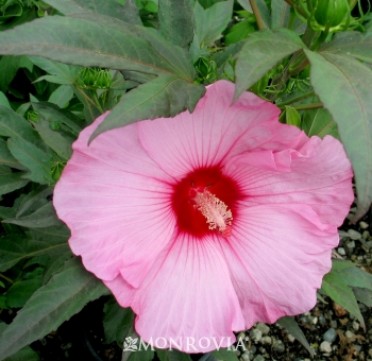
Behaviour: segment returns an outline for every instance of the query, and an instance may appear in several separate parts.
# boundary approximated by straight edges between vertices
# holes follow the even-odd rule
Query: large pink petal
[[[105,115],[83,131],[73,146],[74,150],[73,155],[65,168],[62,176],[55,189],[54,202],[58,216],[67,224],[71,231],[70,245],[74,253],[82,256],[84,266],[102,280],[113,280],[120,272],[125,275],[125,280],[138,287],[147,273],[157,255],[173,237],[175,221],[170,205],[171,188],[172,178],[161,170],[146,154],[138,141],[137,126],[132,125],[102,134],[88,146],[88,139]]]
[[[239,218],[236,222],[230,240],[222,248],[230,269],[246,322],[245,327],[249,329],[255,322],[263,322],[272,323],[282,316],[299,314],[311,309],[316,304],[316,289],[320,288],[323,275],[329,271],[331,266],[331,251],[338,243],[337,227],[322,224],[318,217],[309,206],[303,206],[301,214],[293,210],[291,206],[256,206],[254,207],[243,207]]]
[[[140,336],[146,341],[160,347],[172,346],[186,352],[207,352],[214,349],[231,345],[236,340],[232,330],[240,330],[244,328],[244,323],[236,294],[231,282],[229,271],[219,248],[219,239],[215,237],[207,237],[202,240],[193,238],[187,235],[179,235],[167,254],[160,258],[153,270],[152,277],[148,277],[141,287],[136,293],[134,302],[131,306],[137,314],[135,326]],[[160,345],[155,342],[160,339],[167,340],[167,344]],[[177,345],[171,343],[176,341]]]
[[[276,152],[272,151],[266,151],[250,153],[236,157],[224,165],[225,172],[236,180],[247,198],[245,206],[250,206],[259,204],[266,205],[296,205],[295,210],[301,214],[303,205],[311,207],[323,223],[337,226],[341,225],[348,212],[354,197],[352,187],[352,172],[351,165],[340,142],[329,136],[322,140],[314,136],[297,149],[280,149]]]
[[[219,81],[207,87],[206,95],[198,103],[193,113],[184,112],[171,119],[157,118],[156,122],[150,121],[140,122],[139,127],[140,140],[152,159],[156,160],[160,167],[170,174],[181,177],[193,169],[218,164],[223,159],[248,150],[254,149],[272,138],[280,130],[278,121],[279,109],[272,104],[261,99],[252,93],[245,92],[237,101],[233,103],[234,85],[227,81]],[[276,141],[281,142],[280,138],[291,139],[292,143],[298,141],[297,136],[301,133],[292,126],[293,130],[289,129],[277,136]]]

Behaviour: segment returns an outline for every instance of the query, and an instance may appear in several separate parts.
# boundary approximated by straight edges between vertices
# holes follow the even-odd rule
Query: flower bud
[[[351,15],[350,14],[351,10],[348,0],[308,0],[309,9],[311,9],[310,25],[314,30],[321,31],[327,30],[332,32],[340,30],[344,28],[349,23]]]

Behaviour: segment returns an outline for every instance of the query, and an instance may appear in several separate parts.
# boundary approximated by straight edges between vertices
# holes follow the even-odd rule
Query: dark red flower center
[[[223,174],[219,166],[214,167],[200,168],[189,173],[181,180],[175,184],[172,197],[172,207],[177,219],[178,227],[181,232],[186,232],[197,237],[201,237],[212,232],[216,232],[226,237],[230,234],[234,221],[237,216],[237,201],[242,198],[241,192],[236,182],[230,177]]]

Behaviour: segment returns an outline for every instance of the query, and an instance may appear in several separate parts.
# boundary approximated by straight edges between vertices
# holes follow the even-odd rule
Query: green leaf
[[[24,279],[14,282],[4,295],[6,298],[6,303],[7,307],[12,308],[20,308],[24,306],[27,301],[32,295],[42,284],[41,274],[37,277],[34,277],[30,279]]]
[[[165,38],[174,44],[186,48],[192,41],[194,30],[194,17],[192,4],[192,0],[159,0],[158,3],[159,8],[158,11],[159,27],[161,32]]]
[[[310,137],[315,135],[322,138],[327,135],[331,135],[336,138],[339,138],[338,130],[337,125],[327,109],[321,108],[322,109],[310,110],[305,112],[302,122],[302,128],[306,133]]]
[[[74,92],[72,87],[68,85],[61,85],[52,92],[48,100],[49,102],[54,104],[61,108],[63,108],[67,107],[69,103],[72,99],[74,95]]]
[[[22,170],[24,170],[24,167],[20,165],[16,159],[10,153],[6,143],[3,139],[0,138],[0,165],[2,166],[6,166],[17,169]]]
[[[28,180],[23,179],[22,177],[22,173],[11,173],[7,174],[0,174],[0,195],[6,194],[23,187],[28,183]]]
[[[39,361],[40,359],[37,353],[29,347],[25,347],[13,355],[5,359],[7,360],[4,361]]]
[[[298,50],[303,48],[304,45],[296,33],[288,30],[283,29],[275,31],[262,31],[250,34],[238,56],[236,67],[236,78],[237,82],[236,86],[235,99],[244,91],[253,85],[271,69],[283,59]]]
[[[0,105],[0,136],[11,137],[16,139],[29,141],[33,143],[37,143],[39,139],[36,134],[31,125],[26,120],[11,109]]]
[[[59,132],[51,129],[51,125],[48,120],[43,117],[43,113],[41,111],[39,114],[40,116],[37,122],[35,122],[34,127],[39,134],[41,138],[44,142],[46,144],[62,158],[62,159],[67,160],[70,158],[72,151],[71,145],[73,141],[73,139],[69,137],[63,135]],[[43,109],[35,105],[34,107],[37,111],[37,109]]]
[[[7,108],[11,108],[10,104],[6,96],[3,92],[0,91],[0,106],[3,106]]]
[[[370,97],[370,86],[372,82],[372,70],[352,57],[327,53],[319,54],[306,50],[305,52],[311,64],[311,82],[317,94],[324,105],[328,110],[337,124],[340,136],[353,165],[356,182],[358,200],[357,204],[358,208],[354,219],[360,218],[368,209],[372,201],[372,158],[369,154],[372,154],[372,105]]]
[[[189,354],[183,353],[176,350],[169,351],[167,350],[162,350],[158,349],[157,348],[156,353],[160,361],[192,361],[192,360]]]
[[[133,327],[134,315],[130,308],[123,308],[119,306],[115,299],[112,299],[105,303],[104,309],[104,313],[103,324],[105,336],[105,341],[108,343],[116,342],[121,345],[125,338],[130,335],[133,331]]]
[[[330,42],[323,45],[321,49],[321,53],[330,53],[342,55],[343,54],[351,56],[368,63],[372,63],[372,32],[368,32],[365,34],[358,32],[351,31],[345,32],[337,33],[334,39]]]
[[[6,91],[9,85],[12,81],[20,68],[27,68],[31,73],[32,69],[32,63],[25,57],[9,56],[5,56],[0,59],[0,67],[1,71],[0,80],[0,90]]]
[[[218,361],[238,361],[239,359],[237,353],[230,349],[220,349],[216,351],[211,352],[215,360]]]
[[[285,108],[285,110],[286,124],[293,125],[299,127],[301,126],[301,116],[299,112],[294,107],[286,105]]]
[[[307,340],[305,335],[294,318],[292,317],[284,317],[277,321],[278,324],[284,328],[294,337],[300,342],[309,353],[312,357],[316,356],[315,355],[315,351],[311,347]]]
[[[372,291],[369,290],[364,288],[354,288],[353,290],[356,297],[358,301],[362,303],[368,307],[372,307]]]
[[[368,289],[372,292],[372,275],[356,266],[352,262],[337,260],[333,260],[332,272],[337,272],[346,284],[353,287],[364,288]]]
[[[327,294],[332,300],[344,308],[357,318],[364,329],[365,327],[365,323],[357,302],[356,298],[352,289],[344,280],[341,274],[336,272],[332,271],[326,275],[323,280],[322,287],[323,292]]]
[[[4,219],[3,222],[18,225],[23,227],[32,228],[45,228],[60,225],[60,222],[57,217],[53,206],[51,202],[48,202],[32,213],[28,215],[14,218],[10,219]]]
[[[45,0],[44,2],[52,6],[56,9],[62,13],[66,15],[71,15],[79,13],[85,13],[89,11],[96,13],[105,15],[109,16],[135,24],[142,24],[139,16],[138,10],[135,4],[132,0],[126,0],[125,5],[120,5],[117,1],[113,0],[66,0],[62,1],[58,0]]]
[[[13,29],[0,33],[0,54],[29,55],[35,55],[66,63],[87,66],[99,66],[107,68],[133,70],[151,73],[156,75],[173,73],[187,79],[193,79],[193,69],[184,51],[179,47],[173,46],[167,42],[153,29],[135,26],[104,15],[89,14],[78,14],[70,17],[60,16],[47,16],[19,26]]]
[[[260,13],[265,27],[268,28],[270,27],[270,17],[269,10],[268,8],[265,0],[256,0],[258,9]],[[243,8],[249,12],[253,13],[250,3],[250,0],[237,0],[238,2]],[[281,2],[281,0],[277,1],[277,0],[272,1],[275,2]],[[273,4],[270,5],[273,6]]]
[[[78,77],[81,67],[73,66],[64,64],[54,61],[39,57],[31,56],[29,58],[32,63],[38,67],[42,69],[49,74],[41,77],[36,81],[45,80],[52,83],[66,85],[73,85]]]
[[[103,132],[115,128],[137,121],[145,119],[153,119],[159,117],[171,117],[186,109],[192,111],[200,97],[204,92],[204,86],[189,83],[174,76],[162,76],[153,80],[138,87],[122,96],[120,103],[116,106],[107,118],[100,125],[92,135],[91,140]]]
[[[9,149],[11,153],[19,162],[24,167],[30,171],[24,174],[24,178],[26,178],[40,184],[51,184],[52,180],[50,172],[51,160],[51,155],[46,152],[35,145],[27,141],[23,140],[19,138],[14,139],[9,139],[7,143]]]
[[[39,113],[42,118],[48,121],[50,125],[57,129],[62,129],[66,131],[74,136],[74,138],[79,134],[83,126],[81,120],[71,113],[60,109],[53,104],[45,102],[32,103],[33,108]]]
[[[287,27],[290,17],[290,6],[287,2],[283,1],[272,1],[271,4],[271,28],[274,29],[282,28],[283,27]]]
[[[4,360],[7,357],[13,354],[23,347],[53,331],[60,325],[82,309],[88,302],[108,293],[107,289],[94,277],[82,268],[81,263],[76,259],[66,262],[64,269],[60,272],[54,275],[47,284],[38,289],[19,312],[11,324],[7,326],[0,336],[0,360]]]
[[[71,254],[67,242],[67,235],[62,239],[55,235],[59,229],[55,227],[48,229],[49,234],[49,238],[40,239],[36,239],[33,237],[21,235],[14,235],[0,238],[0,272],[5,272],[19,262],[29,258],[44,255],[56,256],[63,254]]]
[[[211,45],[222,36],[222,33],[230,22],[232,16],[233,6],[233,1],[229,0],[216,3],[205,10],[196,0],[194,6],[195,28],[195,33],[193,41],[193,46],[197,48],[204,48]]]

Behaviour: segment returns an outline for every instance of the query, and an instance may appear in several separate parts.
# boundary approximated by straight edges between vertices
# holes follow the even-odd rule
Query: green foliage
[[[356,317],[364,329],[365,327],[365,322],[361,313],[357,300],[358,290],[362,290],[362,297],[358,299],[362,302],[365,297],[367,307],[371,304],[372,294],[372,275],[356,267],[352,262],[346,261],[340,261],[334,260],[331,272],[324,277],[322,287],[322,291],[332,298],[335,302],[343,307]]]
[[[267,31],[254,33],[249,37],[243,46],[238,56],[236,67],[236,98],[245,90],[250,87],[255,83],[284,58],[303,48],[304,45],[296,33],[286,30],[281,30],[279,31]]]
[[[357,218],[363,215],[368,209],[372,201],[372,186],[370,180],[372,176],[372,158],[368,155],[372,153],[372,108],[370,100],[370,85],[372,81],[372,70],[350,56],[330,53],[317,53],[304,50],[312,66],[311,71],[311,81],[320,99],[328,110],[337,124],[341,139],[352,162],[356,179],[358,206]]]
[[[4,359],[28,344],[42,337],[56,328],[65,320],[81,310],[86,303],[99,297],[107,293],[107,289],[94,277],[81,269],[81,265],[77,259],[73,259],[66,262],[62,270],[56,272],[50,280],[36,291],[26,303],[22,310],[17,315],[11,324],[6,327],[0,334],[0,361]]]
[[[276,103],[284,111],[281,121],[300,127],[309,135],[340,137],[352,162],[355,173],[358,199],[358,218],[366,212],[372,202],[371,123],[372,107],[370,97],[372,50],[371,26],[366,23],[367,18],[349,19],[349,14],[341,14],[298,7],[294,9],[285,1],[257,0],[254,10],[249,0],[179,0],[61,0],[27,1],[7,0],[0,3],[0,69],[0,194],[3,198],[0,213],[2,225],[0,236],[1,308],[12,310],[20,308],[14,320],[8,325],[0,324],[0,360],[38,360],[36,353],[26,345],[45,336],[82,309],[90,301],[107,294],[107,290],[73,258],[67,243],[69,232],[57,218],[51,202],[53,188],[72,152],[72,144],[81,130],[106,110],[113,110],[93,135],[140,120],[174,116],[184,110],[193,111],[207,84],[223,78],[237,81],[236,98],[247,88]],[[331,272],[324,279],[322,291],[364,323],[358,302],[372,308],[372,293],[371,276],[351,263],[335,261]],[[126,336],[134,336],[132,310],[120,308],[112,298],[105,304],[103,323],[106,342],[121,345]],[[306,338],[293,318],[285,318],[278,322],[312,353]],[[190,361],[190,356],[181,352],[156,350],[159,361]],[[232,351],[220,350],[203,357],[205,361],[237,361],[237,355]],[[153,359],[154,353],[149,350],[125,355],[132,361]],[[343,30],[335,35],[329,32]]]
[[[294,337],[302,344],[309,353],[311,357],[315,357],[315,351],[310,346],[306,338],[306,337],[300,327],[296,321],[293,317],[283,317],[277,322],[280,326],[284,328]]]

